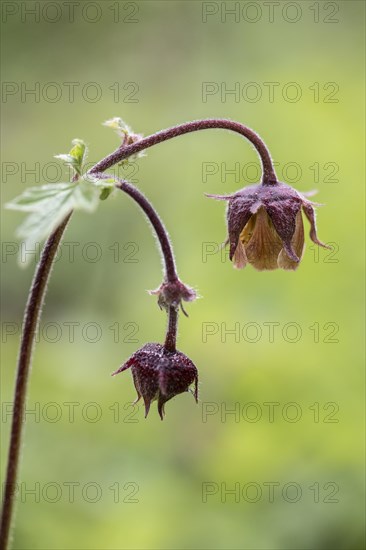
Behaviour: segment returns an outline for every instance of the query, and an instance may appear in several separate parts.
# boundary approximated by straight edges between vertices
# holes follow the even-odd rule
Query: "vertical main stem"
[[[22,439],[24,413],[26,401],[26,394],[29,376],[35,334],[46,291],[51,270],[61,239],[71,216],[71,212],[47,240],[42,253],[33,281],[25,311],[24,322],[16,378],[10,441],[5,482],[0,534],[0,550],[4,550],[8,548],[18,472]]]

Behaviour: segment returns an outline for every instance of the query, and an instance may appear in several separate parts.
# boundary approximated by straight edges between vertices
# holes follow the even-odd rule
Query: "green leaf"
[[[81,179],[75,189],[72,197],[74,204],[72,209],[79,210],[83,210],[91,213],[95,211],[98,206],[99,202],[98,197],[98,190],[95,186],[91,185],[89,180]]]
[[[113,129],[122,140],[122,146],[126,146],[141,140],[143,136],[132,131],[132,129],[119,117],[115,117],[102,123],[105,126]],[[129,157],[131,159],[138,158],[146,156],[145,151],[141,151]],[[124,165],[128,163],[128,159],[126,159],[120,163],[120,165]]]
[[[44,203],[47,202],[54,197],[63,193],[67,193],[71,188],[75,187],[75,184],[69,183],[60,183],[56,184],[52,184],[29,188],[25,190],[22,194],[6,204],[5,207],[8,209],[29,212],[40,210],[44,207]]]
[[[93,174],[85,174],[83,177],[84,180],[95,186],[99,188],[110,187],[114,187],[116,182],[116,178],[113,176],[99,177]]]
[[[75,139],[72,141],[73,147],[69,154],[74,158],[76,163],[81,167],[83,165],[87,150],[85,142],[79,139]]]
[[[104,187],[101,191],[99,196],[100,200],[105,200],[109,197],[113,190],[113,188],[110,188]]]
[[[83,166],[85,162],[87,153],[87,148],[85,142],[79,139],[74,139],[72,142],[73,147],[68,154],[63,154],[55,155],[55,158],[62,160],[68,165],[72,167],[76,173],[76,174],[81,175]]]
[[[130,127],[119,117],[114,117],[114,118],[107,120],[101,124],[112,129],[116,131],[117,135],[121,136],[122,138],[125,134],[126,135],[132,134],[132,131]]]
[[[72,211],[73,207],[73,199],[74,189],[71,188],[51,197],[47,200],[43,200],[43,208],[34,209],[18,228],[16,236],[24,241],[25,250],[35,250],[37,243],[40,243],[52,233],[62,221],[66,215]],[[27,254],[25,257],[29,259],[31,255]],[[27,265],[23,261],[22,265]]]
[[[82,178],[76,183],[66,183],[45,185],[28,189],[18,197],[6,205],[7,208],[22,211],[29,212],[28,216],[19,227],[17,231],[17,237],[23,240],[25,245],[25,250],[34,250],[37,244],[46,239],[57,227],[61,223],[65,216],[73,210],[83,210],[87,212],[91,212],[95,211],[99,203],[99,195],[100,189],[96,186],[92,184],[90,180]],[[29,253],[25,258],[29,258]]]
[[[116,181],[113,176],[104,178],[99,178],[92,175],[85,176],[85,180],[88,181],[97,188],[99,188],[100,192],[99,199],[102,200],[106,200],[110,195],[114,189]]]

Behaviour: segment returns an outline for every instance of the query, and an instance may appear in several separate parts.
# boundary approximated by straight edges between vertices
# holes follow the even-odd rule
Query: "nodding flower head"
[[[230,258],[236,268],[244,268],[248,262],[258,270],[271,270],[279,268],[287,270],[296,270],[303,255],[304,245],[304,230],[302,216],[302,210],[310,223],[310,239],[321,247],[330,248],[317,239],[314,204],[294,189],[284,183],[278,182],[276,184],[266,185],[261,184],[246,187],[231,195],[226,196],[212,195],[206,195],[212,198],[228,201],[227,215],[228,231],[228,238],[226,242],[230,244]]]
[[[190,302],[195,300],[197,296],[196,292],[191,288],[187,286],[178,279],[175,281],[170,282],[168,281],[164,282],[155,290],[149,291],[151,295],[158,295],[158,304],[160,308],[168,311],[170,307],[174,307],[176,310],[180,306],[184,314],[187,315],[182,305],[182,301]]]
[[[145,418],[148,414],[150,407],[152,401],[157,400],[158,404],[158,413],[163,421],[165,403],[177,395],[184,392],[191,391],[190,386],[194,384],[193,394],[197,403],[198,400],[198,373],[197,369],[191,360],[181,352],[177,351],[171,352],[166,350],[163,345],[156,343],[148,343],[132,355],[113,375],[117,374],[131,368],[134,383],[137,393],[136,403],[142,396],[145,406]]]

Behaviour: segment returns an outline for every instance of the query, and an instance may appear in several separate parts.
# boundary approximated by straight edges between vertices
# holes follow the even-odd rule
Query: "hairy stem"
[[[171,352],[175,352],[176,350],[177,325],[178,323],[178,313],[177,309],[170,305],[168,315],[168,323],[166,336],[165,341],[165,350]]]
[[[172,247],[168,234],[159,216],[152,205],[144,195],[129,182],[115,178],[117,182],[115,186],[128,194],[142,209],[148,218],[152,225],[160,242],[161,250],[164,259],[165,269],[165,279],[169,282],[174,282],[178,280]],[[178,312],[175,307],[170,306],[168,312],[168,323],[165,341],[165,349],[170,352],[176,351],[177,324],[178,322]],[[108,175],[100,174],[99,177],[109,178]]]
[[[16,377],[13,414],[1,520],[0,543],[0,550],[7,550],[14,507],[15,493],[23,431],[23,420],[34,339],[53,262],[66,227],[71,215],[70,212],[46,242],[33,281],[25,311],[25,315]],[[115,164],[143,150],[175,137],[199,130],[220,128],[235,132],[243,136],[253,144],[260,157],[263,170],[262,183],[266,185],[275,184],[277,180],[270,154],[262,139],[252,130],[240,123],[223,119],[208,119],[185,123],[159,132],[128,145],[123,145],[95,165],[89,173],[99,175]],[[167,233],[158,215],[152,206],[142,194],[128,182],[120,180],[116,186],[131,196],[142,208],[154,227],[160,243],[165,264],[166,278],[169,283],[178,280],[171,244]],[[177,310],[171,306],[168,313],[168,325],[165,346],[168,351],[175,351],[178,314]]]
[[[103,172],[112,166],[131,156],[160,143],[187,133],[208,129],[225,129],[240,134],[251,142],[257,151],[261,160],[263,172],[262,179],[262,183],[266,185],[272,184],[276,184],[277,180],[275,171],[269,151],[265,144],[258,134],[246,126],[238,122],[225,119],[207,119],[188,122],[160,131],[135,142],[129,145],[123,145],[98,163],[89,171],[92,173]]]
[[[25,310],[24,322],[17,369],[13,407],[13,413],[11,429],[11,436],[9,449],[1,519],[0,550],[6,550],[8,546],[13,510],[22,438],[24,413],[26,401],[26,395],[35,335],[53,263],[61,240],[71,215],[71,212],[50,236],[46,242],[33,280]]]

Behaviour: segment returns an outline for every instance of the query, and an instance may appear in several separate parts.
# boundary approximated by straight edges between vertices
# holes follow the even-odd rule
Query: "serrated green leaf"
[[[45,203],[56,196],[67,192],[76,185],[72,183],[59,183],[57,184],[50,184],[26,189],[23,193],[6,204],[4,205],[8,209],[29,212],[36,211],[42,209]]]
[[[122,137],[124,134],[128,134],[132,133],[132,132],[129,126],[119,117],[114,117],[114,118],[107,120],[101,124],[112,129],[116,131],[118,135]]]
[[[37,243],[40,243],[48,237],[57,227],[62,221],[66,215],[72,211],[74,202],[73,197],[75,186],[44,201],[43,208],[32,211],[29,216],[25,219],[16,232],[17,237],[24,241],[25,250],[34,250]],[[21,265],[26,266],[28,262],[21,262]],[[29,259],[30,255],[24,256]]]
[[[75,139],[72,141],[73,147],[69,154],[73,157],[74,157],[76,162],[78,166],[82,167],[84,162],[87,149],[86,146],[85,142],[79,139]]]
[[[76,183],[52,184],[28,189],[21,195],[6,205],[9,208],[22,211],[29,212],[28,216],[19,227],[17,231],[17,237],[24,240],[25,250],[34,250],[37,244],[45,240],[57,227],[68,213],[74,210],[83,210],[87,212],[91,212],[95,211],[99,203],[99,195],[100,189],[94,185],[87,179],[81,179]],[[26,265],[23,260],[20,265]],[[30,255],[24,256],[29,259]]]
[[[85,162],[87,153],[87,148],[85,142],[79,139],[74,139],[72,142],[73,147],[68,154],[61,154],[55,155],[55,158],[62,160],[68,165],[71,166],[78,175],[81,175],[84,162]]]
[[[62,160],[66,163],[68,164],[72,164],[75,163],[75,158],[73,157],[69,154],[57,154],[59,155],[54,155],[54,158]]]
[[[94,212],[98,206],[98,189],[94,186],[90,184],[90,181],[82,179],[78,185],[77,185],[73,194],[73,198],[74,204],[73,208],[77,210],[83,210],[89,212]]]

